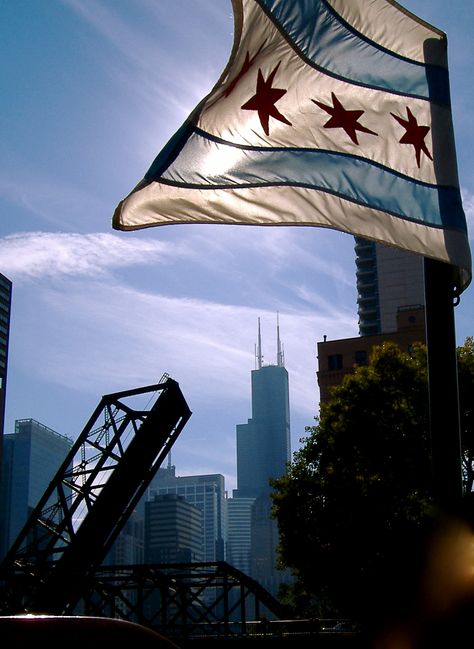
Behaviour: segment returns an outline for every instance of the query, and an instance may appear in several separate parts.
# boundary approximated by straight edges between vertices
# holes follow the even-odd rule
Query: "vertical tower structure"
[[[10,325],[12,294],[12,282],[0,272],[0,500],[1,511],[5,512],[5,503],[2,501],[5,496],[3,492],[6,487],[2,482],[4,480],[2,468],[3,464],[3,444],[7,381],[8,356]],[[0,516],[0,558],[4,555],[7,549],[7,529],[5,516]]]
[[[356,280],[358,295],[359,332],[361,336],[392,333],[397,331],[397,315],[400,308],[415,307],[421,308],[425,304],[423,257],[414,253],[405,251],[368,240],[361,237],[355,237],[356,269]]]
[[[277,318],[277,361],[275,365],[265,365],[263,361],[261,341],[260,320],[258,322],[258,342],[256,350],[256,369],[251,372],[251,392],[252,416],[246,424],[238,424],[236,428],[237,442],[237,488],[234,493],[235,497],[255,498],[270,495],[269,479],[283,476],[290,458],[290,422],[289,399],[289,382],[288,373],[284,365],[284,356],[279,333],[279,323]]]

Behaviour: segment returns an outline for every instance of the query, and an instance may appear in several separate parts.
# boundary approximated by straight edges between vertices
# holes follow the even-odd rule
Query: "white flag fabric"
[[[176,223],[222,223],[256,225],[292,225],[329,227],[447,262],[459,268],[459,291],[464,290],[471,280],[471,258],[465,216],[460,195],[450,101],[446,35],[389,0],[233,0],[235,31],[231,57],[219,81],[160,152],[141,181],[116,207],[112,223],[114,229],[129,230]]]

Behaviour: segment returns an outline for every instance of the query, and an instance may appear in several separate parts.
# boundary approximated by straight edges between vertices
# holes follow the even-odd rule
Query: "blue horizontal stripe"
[[[277,185],[300,186],[330,193],[369,208],[383,211],[404,219],[436,227],[454,229],[466,232],[466,224],[459,189],[451,187],[440,187],[415,181],[380,165],[359,157],[322,150],[291,148],[262,148],[233,145],[209,136],[200,131],[192,133],[186,143],[170,157],[166,151],[164,157],[160,154],[146,175],[147,180],[157,180],[186,187],[196,187],[204,189],[269,186]],[[188,123],[186,130],[188,136],[190,128]],[[218,167],[219,171],[215,171],[212,167]]]
[[[445,68],[420,63],[397,55],[383,48],[352,28],[322,0],[257,0],[262,7],[296,50],[311,64],[329,74],[350,82],[374,88],[425,99],[448,106],[450,105],[450,96],[448,72]]]

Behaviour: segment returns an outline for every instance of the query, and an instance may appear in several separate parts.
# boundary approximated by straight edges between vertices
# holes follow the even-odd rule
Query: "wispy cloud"
[[[466,217],[468,228],[468,232],[470,240],[474,242],[474,193],[467,189],[463,189],[462,193],[463,195],[463,201]]]
[[[97,277],[115,268],[154,263],[167,258],[167,246],[160,241],[142,238],[126,239],[117,235],[105,233],[85,234],[67,233],[30,232],[29,233],[9,235],[0,240],[0,266],[4,273],[16,281],[26,278],[48,278],[62,276],[84,276]]]
[[[128,21],[118,15],[111,7],[99,2],[85,3],[78,0],[63,0],[75,13],[106,40],[120,56],[119,61],[110,56],[104,63],[121,87],[127,87],[127,96],[140,99],[141,110],[146,110],[149,118],[156,117],[156,110],[160,108],[160,121],[164,130],[169,122],[167,114],[171,115],[173,123],[182,121],[215,84],[230,55],[232,40],[232,29],[227,30],[227,49],[222,44],[225,34],[222,23],[222,11],[216,11],[214,2],[201,4],[200,11],[202,24],[198,26],[190,21],[186,6],[179,3],[157,3],[153,6],[143,6],[141,14],[149,12],[150,25],[159,25],[161,37],[157,38],[156,31],[147,31],[147,25],[134,23],[133,8],[129,13]],[[205,35],[216,31],[220,34],[219,44]],[[226,24],[233,28],[233,19]],[[167,34],[172,34],[175,40],[171,41]],[[154,121],[147,121],[151,129]],[[221,55],[216,57],[217,46]],[[144,122],[140,120],[142,131]]]
[[[257,319],[261,318],[262,326],[264,362],[274,363],[276,359],[276,326],[275,313],[259,309],[196,299],[166,297],[161,294],[135,290],[117,282],[86,279],[41,288],[29,296],[27,312],[17,314],[18,322],[14,335],[23,341],[14,350],[17,365],[37,379],[70,391],[97,395],[155,382],[165,370],[180,382],[193,410],[206,414],[207,421],[201,422],[201,431],[207,429],[211,435],[223,434],[224,429],[233,437],[236,425],[250,416],[250,372],[254,367],[254,348]],[[296,437],[300,438],[305,425],[311,424],[317,408],[318,396],[316,377],[316,344],[328,330],[335,337],[344,337],[350,327],[355,328],[355,317],[351,322],[347,313],[325,315],[281,310],[280,327],[290,379],[290,394]],[[27,328],[28,313],[36,313],[35,329]],[[226,404],[224,411],[218,404]]]

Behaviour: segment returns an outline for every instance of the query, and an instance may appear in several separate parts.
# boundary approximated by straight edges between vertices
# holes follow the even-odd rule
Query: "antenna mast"
[[[260,318],[258,318],[258,340],[256,354],[257,369],[261,369],[262,367],[262,354],[261,339],[260,322]]]
[[[277,311],[277,366],[282,367],[284,366],[284,355],[280,339],[279,322],[279,315]]]

